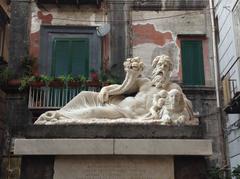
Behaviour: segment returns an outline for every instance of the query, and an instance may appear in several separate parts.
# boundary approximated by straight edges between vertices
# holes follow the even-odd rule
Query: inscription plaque
[[[56,157],[54,167],[54,179],[174,179],[174,172],[173,159],[172,157],[148,156],[76,156],[72,156],[68,157]]]

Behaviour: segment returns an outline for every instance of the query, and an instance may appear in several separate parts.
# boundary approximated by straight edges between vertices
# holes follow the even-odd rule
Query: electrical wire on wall
[[[160,20],[172,18],[179,17],[187,15],[191,15],[204,14],[209,14],[209,12],[208,12],[210,8],[207,8],[207,9],[199,11],[189,12],[173,15],[169,16],[157,17],[148,18],[140,19],[132,19],[133,22],[147,21],[152,20]],[[53,17],[53,19],[60,20],[78,21],[81,22],[93,22],[98,23],[105,22],[103,23],[112,22],[128,22],[128,20],[94,20],[96,21],[90,20],[84,20],[69,18],[63,18]]]
[[[226,128],[224,130],[225,134],[225,138],[226,137],[231,134],[231,132],[235,131],[240,129],[240,119],[238,119],[238,120],[234,122],[234,123],[230,125]]]

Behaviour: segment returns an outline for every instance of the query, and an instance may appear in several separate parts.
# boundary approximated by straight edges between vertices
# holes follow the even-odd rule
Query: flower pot
[[[101,87],[102,85],[100,81],[98,80],[92,81],[94,80],[90,81],[87,81],[86,83],[87,87]]]
[[[30,86],[32,87],[39,88],[45,86],[46,86],[44,82],[40,81],[33,81],[35,82],[30,82]]]
[[[64,82],[60,80],[56,79],[54,80],[49,83],[49,87],[57,88],[61,88],[64,87]]]
[[[74,81],[70,81],[69,83],[68,81],[68,86],[69,88],[73,88],[80,87],[81,86],[81,82]]]
[[[99,81],[98,74],[96,72],[91,72],[90,74],[92,82],[93,81]]]
[[[9,80],[7,83],[8,86],[13,87],[19,87],[21,83],[22,82],[18,79],[11,79],[13,80]]]

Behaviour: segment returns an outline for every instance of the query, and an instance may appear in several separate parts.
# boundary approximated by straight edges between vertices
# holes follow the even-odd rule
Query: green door
[[[203,61],[203,57],[202,40],[182,40],[181,43],[182,64],[183,79],[183,83],[186,85],[203,85],[205,84],[204,69]]]
[[[85,38],[55,38],[53,42],[53,56],[52,71],[51,75],[55,77],[57,77],[61,75],[65,75],[70,74],[74,76],[81,75],[85,75],[83,76],[88,77],[89,69],[89,40]]]

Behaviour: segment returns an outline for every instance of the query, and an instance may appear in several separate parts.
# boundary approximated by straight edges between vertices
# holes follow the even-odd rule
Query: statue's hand
[[[135,74],[139,74],[137,75],[141,74],[142,70],[143,72],[144,65],[140,58],[138,57],[134,57],[136,58],[129,58],[125,61],[123,65],[124,65],[124,70],[128,73]]]
[[[99,101],[103,104],[107,102],[108,102],[109,98],[109,94],[105,87],[103,87],[99,93],[98,96]]]

